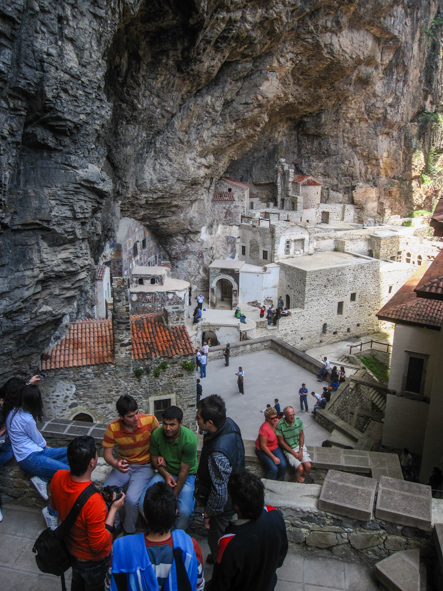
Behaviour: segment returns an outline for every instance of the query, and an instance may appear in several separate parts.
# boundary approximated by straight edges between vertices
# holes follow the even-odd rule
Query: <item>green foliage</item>
[[[154,378],[155,377],[159,377],[161,373],[161,369],[160,366],[157,366],[153,371]]]
[[[165,370],[169,367],[169,363],[165,361],[162,361],[159,365],[158,367],[162,370]]]
[[[420,122],[430,122],[437,123],[441,125],[443,125],[443,119],[440,113],[436,111],[423,111],[416,116],[416,119]]]
[[[413,226],[413,224],[412,220],[407,220],[409,221],[404,221],[402,224],[402,226],[409,227]]]
[[[416,210],[404,216],[410,218],[423,217],[431,215],[431,212],[430,212],[426,210]]]
[[[140,379],[144,372],[144,369],[140,367],[136,368],[133,371],[134,374],[137,379]]]
[[[369,369],[376,378],[384,384],[388,385],[389,379],[390,369],[383,363],[376,358],[370,355],[368,355],[359,358],[362,363]]]
[[[195,363],[190,361],[185,360],[185,361],[182,362],[182,368],[189,372],[193,372],[195,369]]]

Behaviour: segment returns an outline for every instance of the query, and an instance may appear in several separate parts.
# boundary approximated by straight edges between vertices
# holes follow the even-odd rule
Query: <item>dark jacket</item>
[[[240,428],[231,418],[227,417],[225,424],[212,434],[206,433],[203,440],[203,445],[197,475],[196,496],[205,506],[208,499],[212,485],[208,464],[209,455],[214,452],[219,452],[224,454],[229,460],[233,471],[241,471],[245,469],[245,453]]]

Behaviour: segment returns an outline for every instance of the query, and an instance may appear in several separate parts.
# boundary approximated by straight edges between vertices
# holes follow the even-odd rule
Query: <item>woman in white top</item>
[[[41,394],[37,386],[26,385],[21,392],[16,407],[9,411],[6,420],[6,425],[15,458],[22,469],[33,476],[31,480],[43,498],[47,501],[47,483],[59,469],[69,469],[66,447],[58,448],[48,447],[45,440],[37,428],[35,420],[41,420],[43,415]]]

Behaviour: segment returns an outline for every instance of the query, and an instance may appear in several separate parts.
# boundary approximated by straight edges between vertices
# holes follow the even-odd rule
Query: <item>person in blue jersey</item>
[[[147,523],[147,532],[123,537],[116,539],[113,545],[113,556],[108,578],[111,577],[110,586],[111,591],[180,591],[185,588],[194,591],[203,591],[205,585],[202,554],[198,542],[181,530],[176,529],[171,533],[177,512],[177,499],[172,490],[165,482],[158,482],[146,490],[144,501],[144,517]]]

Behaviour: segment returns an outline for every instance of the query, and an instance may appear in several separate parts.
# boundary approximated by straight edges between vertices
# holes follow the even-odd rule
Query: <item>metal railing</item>
[[[375,344],[380,345],[384,347],[387,347],[387,351],[389,354],[389,348],[393,346],[388,343],[382,343],[371,339],[370,341],[364,342],[359,343],[361,344],[349,346],[350,348],[349,354],[352,354],[352,349],[355,348],[359,348],[360,352],[363,350],[363,346],[368,345],[369,343],[370,347],[368,348],[372,348],[374,343]]]

